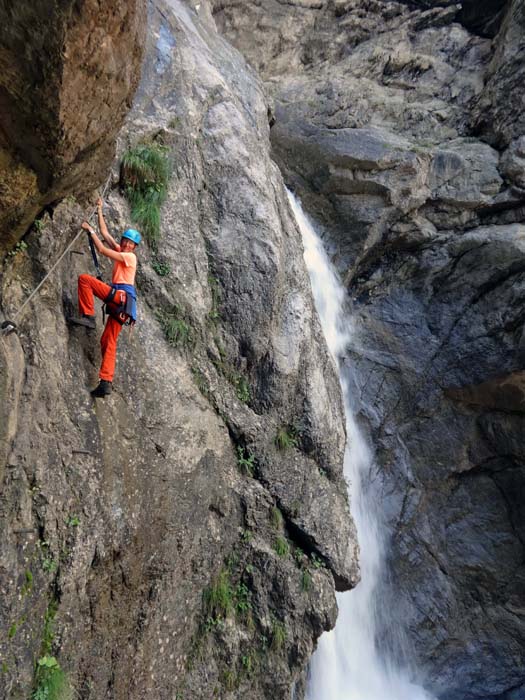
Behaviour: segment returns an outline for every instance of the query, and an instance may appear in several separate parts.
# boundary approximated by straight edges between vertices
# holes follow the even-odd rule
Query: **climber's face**
[[[136,245],[136,244],[129,239],[127,238],[122,238],[120,244],[121,252],[131,252],[135,249]]]

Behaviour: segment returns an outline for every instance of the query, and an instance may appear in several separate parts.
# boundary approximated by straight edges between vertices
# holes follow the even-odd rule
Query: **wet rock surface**
[[[0,410],[10,417],[0,423],[2,497],[0,501],[1,657],[0,694],[11,699],[28,697],[33,687],[35,663],[45,653],[55,655],[80,698],[286,698],[303,687],[305,670],[318,636],[336,623],[335,591],[351,587],[358,581],[357,546],[342,473],[345,432],[339,381],[321,333],[302,256],[301,240],[277,168],[270,158],[268,106],[260,81],[237,52],[218,35],[208,12],[175,0],[149,4],[146,58],[134,107],[118,140],[118,156],[141,141],[164,147],[172,172],[157,251],[144,244],[138,251],[139,324],[121,335],[113,395],[94,403],[87,390],[95,384],[99,361],[98,332],[68,328],[64,317],[75,305],[77,275],[91,266],[86,244],[80,239],[19,321],[19,332],[0,339]],[[4,314],[11,317],[78,230],[86,209],[70,198],[51,209],[2,265],[1,303]],[[115,162],[104,214],[114,236],[129,225],[129,208],[119,186],[119,160]],[[166,313],[184,329],[184,341],[168,343],[159,320]]]
[[[370,475],[369,494],[381,510],[390,553],[380,597],[389,616],[378,631],[379,642],[395,656],[402,631],[408,632],[407,652],[427,688],[443,699],[521,698],[525,682],[523,655],[525,620],[523,501],[525,469],[521,447],[523,423],[523,329],[525,212],[522,91],[515,86],[523,71],[523,1],[480,7],[474,24],[472,5],[443,3],[345,2],[238,4],[221,0],[214,5],[218,27],[261,73],[274,100],[273,153],[286,178],[316,222],[347,285],[355,337],[346,362],[354,387],[355,410],[377,456]]]

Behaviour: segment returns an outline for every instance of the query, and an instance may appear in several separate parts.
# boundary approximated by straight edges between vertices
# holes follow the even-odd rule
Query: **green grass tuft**
[[[204,397],[208,398],[210,392],[207,380],[204,374],[200,370],[199,368],[194,366],[191,370],[194,382],[198,389]]]
[[[166,198],[170,171],[166,148],[157,144],[146,144],[142,143],[127,151],[122,160],[122,181],[125,193],[131,207],[131,220],[138,225],[152,248],[156,250],[160,235],[160,209]]]
[[[246,447],[246,449],[240,446],[237,446],[237,461],[240,471],[248,476],[253,477],[255,473],[255,457]]]
[[[180,307],[175,305],[168,309],[156,310],[156,316],[160,323],[169,344],[174,347],[189,347],[193,345],[194,341],[193,333],[190,325],[184,318]]]
[[[49,604],[45,614],[43,631],[42,636],[42,652],[44,656],[50,655],[52,648],[52,644],[55,636],[54,627],[54,621],[58,607],[57,601],[54,598]]]
[[[284,623],[274,618],[272,621],[272,634],[271,649],[274,651],[280,651],[284,645],[286,641],[287,637],[286,630]]]
[[[286,556],[289,552],[289,546],[287,541],[284,537],[280,536],[275,540],[274,549],[279,556]]]
[[[227,569],[222,569],[210,586],[203,592],[203,597],[208,617],[216,618],[219,617],[226,618],[233,612],[234,606],[234,592],[231,585],[229,573]]]
[[[251,396],[250,387],[248,382],[246,378],[242,375],[236,374],[233,379],[233,383],[235,387],[237,398],[242,402],[247,404],[250,400]]]
[[[272,506],[270,510],[270,521],[272,525],[276,530],[280,530],[282,526],[283,521],[283,517],[281,511],[276,506]]]
[[[73,696],[73,692],[66,675],[62,670],[55,657],[46,655],[39,659],[36,666],[35,683],[35,688],[31,696],[32,700],[72,700]]]
[[[301,586],[302,590],[306,592],[310,590],[312,585],[312,577],[309,571],[305,569],[302,573],[301,580]]]
[[[297,430],[292,426],[282,426],[278,431],[275,438],[275,443],[278,449],[283,451],[292,448],[296,448],[298,444],[298,439]]]

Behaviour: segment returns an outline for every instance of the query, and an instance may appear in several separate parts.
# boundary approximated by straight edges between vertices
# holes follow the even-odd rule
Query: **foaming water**
[[[375,504],[364,488],[372,463],[372,455],[358,428],[353,415],[351,399],[340,359],[345,349],[352,341],[351,318],[345,317],[344,309],[345,291],[334,270],[321,241],[297,199],[288,191],[288,196],[303,238],[304,258],[310,277],[315,303],[328,346],[338,367],[344,400],[348,439],[344,465],[345,475],[351,485],[350,495],[351,511],[355,521],[360,547],[361,581],[353,591],[337,595],[339,614],[335,629],[322,635],[311,663],[307,700],[432,700],[430,695],[409,680],[408,672],[381,654],[376,644],[376,631],[378,615],[378,586],[384,553],[378,524],[379,518]]]

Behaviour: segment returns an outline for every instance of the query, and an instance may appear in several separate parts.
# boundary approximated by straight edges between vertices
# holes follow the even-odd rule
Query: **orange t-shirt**
[[[131,253],[121,253],[125,261],[114,261],[114,264],[112,274],[112,284],[121,284],[134,285],[137,263],[136,254],[129,252]]]

